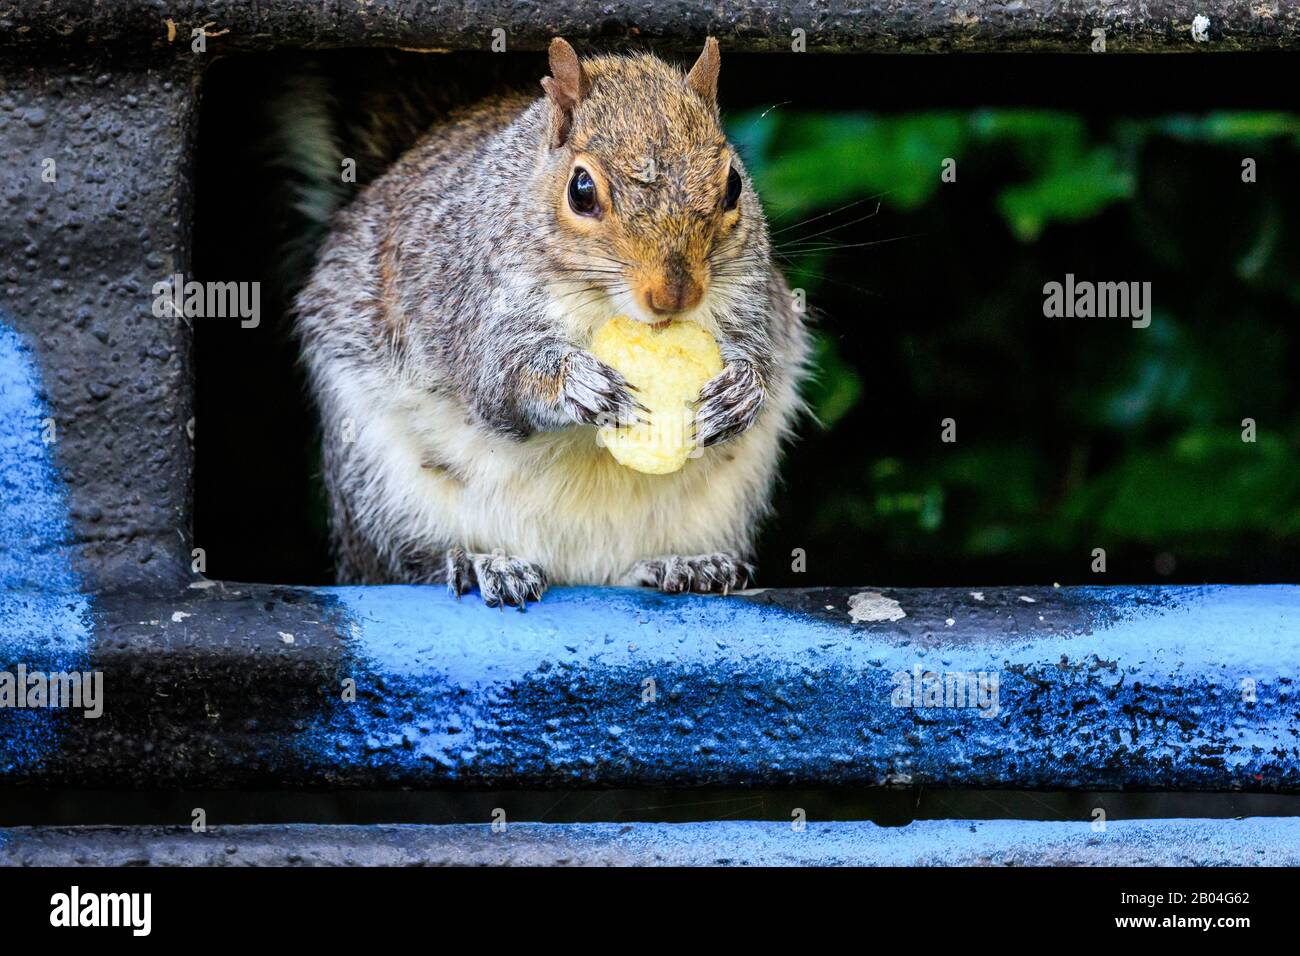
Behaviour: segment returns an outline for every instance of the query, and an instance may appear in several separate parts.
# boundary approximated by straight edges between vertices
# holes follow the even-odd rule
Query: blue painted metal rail
[[[721,599],[613,589],[559,589],[525,613],[497,611],[433,587],[294,589],[216,583],[170,599],[103,595],[95,599],[84,665],[103,674],[103,716],[91,719],[70,711],[0,711],[0,722],[26,718],[21,739],[0,726],[0,781],[82,786],[283,787],[864,786],[924,784],[959,788],[1300,790],[1300,629],[1300,587],[937,589],[768,591]],[[40,666],[21,617],[8,619],[0,635],[0,662]]]
[[[187,827],[107,827],[17,828],[0,831],[0,865],[215,866],[463,865],[880,866],[1300,866],[1300,822],[1293,818],[1251,818],[1243,820],[1195,819],[1113,821],[1101,832],[1086,823],[1016,821],[922,821],[891,829],[866,822],[808,823],[803,831],[775,822],[739,821],[684,824],[512,824],[500,832],[487,825],[307,825],[217,826],[197,835]]]
[[[0,328],[0,785],[142,788],[868,786],[1300,791],[1300,587],[880,589],[760,591],[723,599],[606,589],[559,589],[525,614],[490,610],[472,598],[456,603],[440,588],[289,588],[197,581],[180,593],[93,593],[74,571],[65,494],[38,425],[47,415],[27,346]],[[1112,821],[1102,833],[1083,823],[928,821],[888,830],[866,823],[763,823],[545,825],[406,827],[215,827],[206,835],[165,828],[22,828],[0,831],[0,863],[179,863],[240,862],[405,863],[1088,864],[1300,864],[1300,820],[1277,819]],[[100,692],[80,707],[49,706],[52,678],[78,673]]]

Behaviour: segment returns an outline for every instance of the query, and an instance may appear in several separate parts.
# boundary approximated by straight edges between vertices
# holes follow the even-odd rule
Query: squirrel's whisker
[[[800,247],[791,249],[789,254],[802,255],[867,247],[881,245],[895,242],[905,239],[916,238],[923,234],[910,234],[890,238],[852,243],[830,243],[807,247]]]
[[[872,213],[856,218],[844,223],[835,225],[806,236],[798,237],[773,244],[786,247],[792,244],[808,242],[819,237],[828,235],[866,221],[874,217],[879,211],[879,203]]]
[[[833,216],[868,202],[876,201],[876,207],[871,214],[863,218],[869,218],[879,212],[881,198],[890,194],[894,190],[888,190],[869,196],[863,197],[830,210],[770,232],[770,237],[774,237],[828,217]]]

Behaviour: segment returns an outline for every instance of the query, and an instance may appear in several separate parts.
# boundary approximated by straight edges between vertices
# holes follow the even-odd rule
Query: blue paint
[[[908,866],[1300,866],[1300,820],[1293,817],[1259,817],[1242,819],[1173,819],[1109,821],[1102,832],[1086,822],[1003,820],[929,820],[898,827],[881,827],[866,821],[810,822],[796,831],[789,822],[729,820],[678,824],[646,823],[544,824],[511,821],[500,833],[487,824],[417,825],[333,825],[311,824],[220,826],[198,835],[187,827],[0,829],[0,866],[44,865],[228,865],[232,851],[243,865],[431,865]]]
[[[800,613],[744,597],[666,596],[636,589],[557,589],[525,614],[486,608],[473,596],[457,603],[438,587],[332,588],[307,592],[344,638],[327,656],[320,708],[271,749],[288,777],[349,785],[849,785],[920,782],[1050,788],[1300,789],[1300,587],[1251,587],[1062,589],[1039,599],[1056,614],[1073,603],[1106,609],[1069,630],[953,595],[954,626],[912,626],[924,614],[934,617],[934,592],[891,591],[909,616],[899,623],[852,624],[847,613]],[[0,323],[0,604],[5,669],[85,670],[92,608],[70,561],[71,534],[64,491],[41,430],[47,414],[32,354],[19,337]],[[894,674],[915,669],[998,674],[999,712],[991,717],[974,708],[918,709],[891,706]],[[16,780],[54,753],[62,720],[83,718],[54,711],[0,711],[0,775]],[[357,681],[359,700],[341,700],[344,678]],[[319,653],[320,645],[305,643],[282,654]],[[1245,680],[1253,681],[1253,700],[1242,694]],[[929,608],[908,608],[923,595]]]
[[[1295,687],[1300,676],[1300,587],[1267,586],[1186,588],[1138,589],[1072,589],[1111,608],[1109,619],[1077,634],[1035,630],[975,639],[959,628],[917,640],[890,624],[859,624],[796,613],[741,598],[673,597],[620,589],[558,589],[525,614],[489,609],[473,598],[454,602],[440,587],[327,588],[319,593],[334,603],[351,652],[338,674],[356,679],[363,698],[354,704],[334,703],[297,744],[295,754],[330,780],[366,779],[405,784],[455,782],[738,784],[933,782],[1058,787],[1300,787]],[[891,706],[892,674],[917,666],[938,671],[997,672],[1000,712],[992,719],[971,708],[916,710]],[[643,703],[644,680],[654,679],[658,699]],[[1254,701],[1243,699],[1242,680],[1254,680]]]
[[[787,822],[727,821],[681,824],[512,824],[505,833],[493,833],[489,825],[462,826],[465,861],[486,862],[480,854],[506,861],[525,846],[543,841],[576,863],[590,862],[589,854],[600,854],[606,860],[638,865],[857,866],[1089,865],[1130,866],[1300,866],[1300,817],[1108,821],[1104,831],[1095,831],[1089,822],[1002,820],[929,820],[898,827],[881,827],[869,822],[808,822],[801,832]]]
[[[70,565],[67,550],[71,537],[62,487],[49,455],[52,445],[45,444],[43,436],[48,413],[41,398],[38,377],[30,350],[15,332],[0,322],[0,489],[0,591],[28,589],[69,592],[81,589]]]
[[[71,533],[63,487],[51,458],[51,447],[42,440],[48,412],[41,396],[38,373],[29,348],[14,331],[0,321],[0,619],[3,623],[4,653],[0,668],[12,671],[20,661],[30,670],[67,671],[86,669],[90,634],[90,603],[70,562]],[[56,747],[59,725],[70,716],[53,710],[0,709],[0,772],[18,776],[50,756]]]

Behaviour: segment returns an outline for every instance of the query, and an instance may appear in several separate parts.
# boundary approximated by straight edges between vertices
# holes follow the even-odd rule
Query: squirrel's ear
[[[571,128],[573,111],[590,90],[590,81],[573,47],[565,40],[557,37],[552,40],[549,49],[549,62],[552,75],[540,80],[552,107],[551,132],[551,144],[554,149],[566,143]]]
[[[708,36],[703,50],[687,77],[687,85],[709,103],[716,104],[717,96],[717,85],[720,68],[720,56],[718,40]]]

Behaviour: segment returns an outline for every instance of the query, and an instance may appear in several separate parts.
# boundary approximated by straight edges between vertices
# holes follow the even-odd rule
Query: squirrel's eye
[[[737,171],[732,167],[729,171],[724,202],[724,210],[730,211],[736,208],[742,189],[742,181]]]
[[[574,212],[581,215],[594,215],[598,212],[596,184],[588,171],[579,167],[575,169],[568,188],[568,196],[570,205]]]

